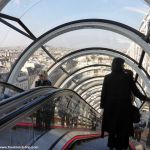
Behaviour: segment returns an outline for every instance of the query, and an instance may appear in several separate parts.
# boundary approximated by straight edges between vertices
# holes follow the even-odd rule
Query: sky
[[[147,13],[149,9],[148,5],[142,0],[11,0],[7,5],[1,12],[18,18],[31,30],[31,31],[37,38],[47,31],[59,25],[75,20],[92,18],[107,19],[117,21],[123,23],[132,27],[138,30],[139,27],[143,19]],[[109,41],[109,48],[111,47],[119,49],[128,48],[131,41],[126,38],[115,33],[110,32],[101,30],[94,29],[90,30],[79,30],[64,34],[54,39],[48,43],[53,46],[63,47],[78,48],[83,48],[94,45],[107,47]],[[8,27],[0,23],[0,32],[2,36],[0,36],[0,43],[1,47],[14,46],[27,46],[33,41],[17,33]],[[18,24],[11,22],[11,23],[20,28]]]

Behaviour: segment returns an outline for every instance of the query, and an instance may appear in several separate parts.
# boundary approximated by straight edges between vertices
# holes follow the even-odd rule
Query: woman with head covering
[[[112,72],[109,74],[105,76],[101,95],[101,102],[100,107],[104,110],[103,114],[102,129],[103,130],[109,133],[108,142],[108,146],[111,150],[116,147],[116,150],[120,150],[127,149],[129,145],[129,136],[133,135],[133,122],[131,117],[132,113],[131,109],[132,103],[131,97],[132,93],[137,97],[142,100],[150,100],[140,92],[135,83],[132,76],[128,75],[124,70],[124,60],[120,58],[114,58],[113,62],[112,63]]]

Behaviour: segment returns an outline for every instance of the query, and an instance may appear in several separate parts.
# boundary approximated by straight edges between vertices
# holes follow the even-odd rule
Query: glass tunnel
[[[86,143],[78,145],[72,144],[87,139],[93,139],[98,143],[102,150],[107,150],[106,142],[107,138],[100,139],[100,134],[103,112],[100,108],[102,87],[105,75],[111,73],[111,65],[112,61],[116,56],[125,59],[125,68],[132,70],[136,85],[144,95],[150,97],[150,7],[150,0],[125,1],[113,0],[96,0],[92,1],[88,0],[79,1],[81,0],[71,1],[63,0],[59,1],[45,0],[0,0],[0,88],[1,92],[0,99],[0,131],[3,137],[0,141],[0,147],[6,148],[27,149],[31,147],[39,149],[61,149],[63,150],[71,148],[78,149],[86,149]],[[140,99],[136,98],[133,104],[138,107],[141,113],[141,120],[146,124],[141,130],[141,135],[140,139],[130,138],[130,146],[132,150],[150,150],[150,103],[141,101]],[[46,71],[48,75],[48,79],[52,82],[52,87],[45,86],[43,87],[34,87],[42,70]],[[87,145],[92,146],[97,144],[90,142]]]

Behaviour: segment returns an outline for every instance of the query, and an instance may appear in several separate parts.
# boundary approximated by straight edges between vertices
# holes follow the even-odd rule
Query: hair
[[[132,75],[134,75],[132,70],[126,69],[125,68],[125,73],[126,73],[132,77],[134,76]]]
[[[125,61],[124,59],[117,57],[115,59],[114,57],[111,68],[113,72],[119,72],[123,71],[124,67],[123,69],[123,65]]]
[[[41,70],[39,74],[40,75],[41,75],[45,78],[47,79],[48,77],[47,71],[43,70]]]

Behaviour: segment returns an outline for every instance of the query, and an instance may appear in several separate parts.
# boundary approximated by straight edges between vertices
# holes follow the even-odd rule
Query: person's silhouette
[[[112,72],[109,74],[105,76],[102,89],[101,98],[101,102],[100,106],[103,110],[104,108],[102,124],[103,130],[109,133],[108,142],[108,147],[111,149],[115,148],[118,150],[127,149],[129,145],[129,138],[133,133],[133,124],[131,116],[132,112],[131,109],[132,103],[131,96],[132,98],[132,93],[137,97],[142,100],[150,100],[140,92],[135,83],[132,76],[124,72],[124,60],[120,58],[114,58],[113,62],[112,63]]]

